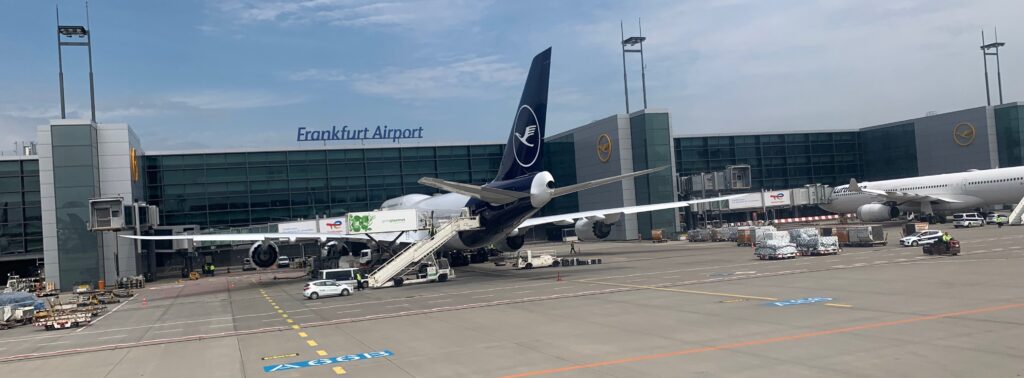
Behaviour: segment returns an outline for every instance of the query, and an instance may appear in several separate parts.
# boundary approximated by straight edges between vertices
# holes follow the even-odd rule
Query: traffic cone
[[[142,299],[142,306],[145,307],[148,305],[147,298],[145,297],[143,298]]]

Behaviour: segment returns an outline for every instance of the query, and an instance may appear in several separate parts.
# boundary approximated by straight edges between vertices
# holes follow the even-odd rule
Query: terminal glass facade
[[[93,125],[51,125],[53,174],[54,180],[53,186],[57,232],[57,240],[59,263],[59,276],[62,289],[80,282],[92,282],[98,277],[102,277],[102,252],[99,246],[99,235],[88,230],[87,224],[90,218],[89,201],[99,194],[99,165],[97,147],[97,132]]]
[[[633,167],[634,172],[663,166],[672,163],[672,140],[668,113],[644,113],[630,118],[631,143]],[[666,169],[635,178],[635,197],[637,205],[641,205],[672,202],[677,200],[676,198],[673,173],[671,169]],[[650,232],[656,226],[675,225],[676,210],[669,209],[636,214],[638,230],[646,240],[651,238]],[[667,234],[674,234],[676,229],[663,229]]]
[[[1024,145],[1024,106],[1008,106],[994,109],[995,122],[996,126],[999,156],[999,167],[1008,167],[1024,165],[1024,151],[1022,151],[1022,145]]]
[[[41,258],[43,249],[42,221],[40,197],[39,176],[39,167],[38,160],[0,160],[0,260],[9,259],[18,259],[33,254]]]
[[[434,194],[437,190],[417,184],[420,177],[435,177],[464,183],[483,184],[493,179],[501,160],[503,144],[478,145],[286,151],[152,155],[146,157],[146,196],[148,203],[160,206],[162,225],[194,225],[217,228],[272,223],[295,219],[311,219],[318,215],[338,216],[351,211],[364,211],[374,209],[387,199],[413,193]]]
[[[576,170],[575,143],[573,134],[568,134],[560,137],[545,140],[543,146],[543,165],[552,174],[556,181],[554,186],[561,187],[577,183]],[[563,214],[579,211],[578,193],[573,193],[552,199],[550,203],[541,209],[538,216]]]
[[[860,131],[861,153],[861,171],[865,174],[861,176],[863,180],[882,180],[909,177],[914,177],[918,175],[918,167],[915,131],[914,122],[900,124],[867,129]]]
[[[691,137],[675,138],[674,156],[678,173],[683,176],[724,170],[729,165],[747,164],[751,166],[752,190],[789,188],[812,184],[839,185],[848,182],[851,177],[862,178],[862,170],[858,162],[861,158],[861,143],[857,132],[814,132],[810,133]]]

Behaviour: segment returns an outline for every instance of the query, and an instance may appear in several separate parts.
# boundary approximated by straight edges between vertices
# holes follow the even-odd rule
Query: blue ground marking
[[[832,301],[834,298],[822,297],[812,297],[808,298],[805,298],[774,302],[770,302],[767,304],[771,306],[784,307],[794,305],[808,304],[813,303],[825,302]]]
[[[310,367],[327,365],[345,362],[392,356],[392,352],[388,350],[381,351],[346,355],[335,357],[295,362],[284,364],[266,365],[263,368],[266,373],[304,368]]]

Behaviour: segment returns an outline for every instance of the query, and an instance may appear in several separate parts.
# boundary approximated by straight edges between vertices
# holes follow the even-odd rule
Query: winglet
[[[850,181],[849,186],[848,186],[850,191],[853,192],[861,192],[862,190],[858,183],[857,182],[854,178],[851,178]]]

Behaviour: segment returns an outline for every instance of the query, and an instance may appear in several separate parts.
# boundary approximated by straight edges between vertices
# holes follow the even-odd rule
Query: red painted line
[[[1024,308],[1024,303],[1005,305],[909,318],[893,321],[870,323],[853,326],[797,334],[765,339],[752,340],[722,345],[687,349],[669,352],[602,361],[587,364],[573,365],[558,368],[532,371],[505,376],[502,378],[513,378],[537,376],[606,366],[623,364],[713,351],[724,350],[796,340],[814,337],[901,325],[923,321],[994,312],[1015,309]]]

